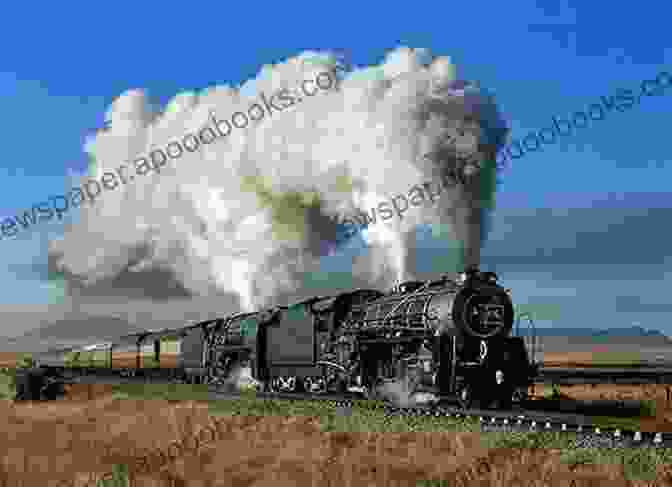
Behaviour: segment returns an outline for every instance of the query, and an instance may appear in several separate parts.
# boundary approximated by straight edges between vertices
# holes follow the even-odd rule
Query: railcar
[[[249,383],[260,390],[293,393],[325,394],[350,392],[374,398],[390,382],[402,383],[409,394],[424,393],[438,400],[445,397],[454,397],[465,407],[495,407],[505,409],[524,397],[538,371],[533,355],[522,337],[512,335],[514,309],[509,290],[502,287],[496,274],[471,268],[454,278],[447,276],[434,280],[401,283],[388,292],[362,289],[327,297],[314,297],[295,304],[249,313],[240,313],[174,330],[149,331],[136,335],[139,358],[141,340],[154,339],[157,360],[159,356],[156,344],[161,336],[179,336],[181,340],[178,361],[170,368],[142,369],[139,360],[133,372],[110,365],[105,371],[127,375],[140,375],[146,380],[172,380],[238,387],[244,370]],[[40,375],[57,384],[65,369],[53,361],[39,364]],[[100,370],[80,369],[79,375],[100,375]],[[21,397],[36,399],[34,391]]]

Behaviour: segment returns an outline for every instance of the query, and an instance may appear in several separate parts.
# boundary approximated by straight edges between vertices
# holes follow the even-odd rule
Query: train
[[[507,409],[524,399],[538,372],[530,342],[513,334],[515,312],[510,290],[504,288],[495,272],[485,272],[473,267],[454,275],[443,275],[435,280],[402,282],[386,292],[373,289],[359,289],[325,297],[313,297],[294,304],[251,312],[237,313],[175,329],[152,330],[125,336],[125,340],[134,340],[137,347],[137,363],[135,367],[113,362],[114,343],[92,346],[109,350],[109,363],[104,367],[66,365],[61,357],[36,357],[32,367],[25,370],[17,381],[17,400],[36,400],[53,399],[62,394],[64,383],[102,380],[104,374],[150,381],[170,381],[206,384],[216,387],[228,387],[240,377],[240,371],[247,371],[251,386],[261,391],[316,395],[353,394],[373,398],[387,383],[401,383],[413,394],[424,393],[436,399],[453,398],[464,408],[474,407]],[[177,361],[169,368],[143,368],[140,359],[141,344],[153,339],[156,360],[160,360],[160,339],[174,336],[181,340]]]

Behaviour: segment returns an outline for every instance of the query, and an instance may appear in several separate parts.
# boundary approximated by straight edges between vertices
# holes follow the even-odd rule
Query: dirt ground
[[[544,352],[542,356],[537,359],[543,360],[543,366],[548,367],[559,366],[557,367],[567,366],[571,366],[575,364],[591,364],[595,356],[592,352],[580,351],[578,352],[568,352],[558,353]]]
[[[542,361],[544,367],[577,367],[604,364],[622,361],[628,363],[633,362],[660,363],[660,365],[665,365],[665,361],[661,363],[654,360],[655,356],[650,353],[637,353],[633,352],[627,353],[611,353],[607,349],[601,352],[598,350],[594,351],[554,352],[545,352],[536,358]]]
[[[478,433],[405,433],[401,434],[345,433],[321,433],[317,419],[305,417],[210,417],[206,404],[191,402],[113,400],[104,394],[92,401],[80,400],[61,401],[45,404],[0,404],[0,478],[3,486],[16,485],[68,487],[94,487],[96,480],[108,472],[115,463],[128,465],[133,486],[274,487],[293,486],[414,486],[418,480],[443,479],[451,486],[503,486],[516,485],[545,486],[599,486],[609,482],[612,487],[631,485],[672,485],[672,467],[659,467],[657,483],[643,481],[627,482],[623,477],[622,466],[605,464],[571,467],[560,462],[559,451],[533,450],[487,450],[480,443]]]
[[[18,354],[13,352],[0,352],[0,368],[11,368],[15,367],[17,362]]]

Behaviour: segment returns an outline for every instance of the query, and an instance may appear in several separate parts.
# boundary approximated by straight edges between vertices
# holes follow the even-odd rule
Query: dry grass
[[[91,486],[115,465],[127,465],[133,485],[162,487],[203,486],[281,487],[286,486],[336,486],[340,487],[414,485],[421,480],[438,479],[451,486],[503,486],[518,485],[541,486],[601,485],[620,486],[672,485],[672,468],[659,466],[656,482],[625,480],[623,464],[578,465],[566,462],[560,450],[496,448],[486,446],[478,432],[351,432],[327,431],[318,418],[306,416],[249,416],[213,415],[207,404],[194,401],[142,400],[111,399],[110,388],[97,387],[91,401],[71,397],[69,401],[35,404],[0,403],[0,449],[2,485],[78,487]]]
[[[460,431],[410,432],[370,432],[370,426],[362,422],[343,431],[333,427],[326,428],[319,418],[307,416],[255,416],[215,415],[205,402],[145,399],[125,400],[112,398],[113,387],[104,385],[74,385],[65,400],[48,403],[22,404],[0,401],[0,487],[19,485],[31,486],[92,487],[116,465],[127,465],[132,485],[164,487],[199,486],[205,487],[318,486],[354,487],[376,485],[515,486],[672,486],[672,466],[660,464],[654,479],[627,480],[625,466],[612,460],[582,465],[582,455],[572,451],[526,446],[501,448],[484,441],[486,436],[477,432]],[[613,386],[561,386],[560,391],[575,398],[644,399],[656,401],[656,418],[642,429],[671,431],[672,419],[664,386]],[[417,483],[432,478],[438,483]]]
[[[564,352],[560,353],[554,352],[544,352],[541,357],[544,367],[585,367],[605,365],[651,363],[646,360],[644,355],[636,351],[630,352],[613,352],[606,349],[603,350],[596,346],[594,351],[586,351]]]

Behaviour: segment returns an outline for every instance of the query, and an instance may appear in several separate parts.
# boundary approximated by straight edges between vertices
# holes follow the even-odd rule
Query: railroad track
[[[464,410],[441,401],[438,405],[421,405],[410,407],[396,407],[389,405],[381,406],[387,414],[402,416],[441,416],[458,418],[471,418],[479,420],[484,429],[514,431],[551,431],[575,433],[580,446],[672,447],[672,433],[635,431],[613,428],[602,428],[592,424],[592,416],[551,411],[543,411],[523,408],[513,411],[478,410],[474,409]],[[310,394],[256,392],[256,399],[269,399],[299,401],[304,400],[314,400],[331,402],[334,406],[344,411],[350,410],[355,402],[364,402],[360,395],[322,395],[318,396]],[[124,383],[145,382],[148,378],[137,377],[121,378],[114,381],[103,380],[99,377],[85,378],[81,377],[71,381],[75,383],[96,383],[107,382]],[[212,385],[209,390],[212,399],[221,400],[241,398],[239,393],[224,391]],[[603,369],[593,369],[589,371],[571,370],[559,370],[556,379],[564,374],[568,375],[590,373],[604,380]],[[638,370],[609,369],[608,374],[660,374],[660,370],[636,371]]]
[[[558,432],[576,435],[575,446],[579,448],[595,447],[602,448],[633,447],[672,447],[672,433],[662,432],[648,432],[614,428],[604,428],[594,425],[591,416],[534,410],[521,408],[517,410],[503,411],[472,409],[466,410],[456,406],[447,405],[444,400],[438,404],[401,407],[383,403],[379,401],[377,405],[387,414],[395,416],[404,416],[447,417],[457,419],[477,419],[483,430],[530,432]],[[360,398],[337,395],[328,395],[318,396],[306,394],[274,393],[258,392],[255,397],[259,399],[300,401],[309,400],[330,402],[338,413],[349,414],[355,402],[364,403],[368,402]],[[212,398],[218,400],[232,400],[242,398],[241,394],[222,390],[212,387],[210,393]],[[371,400],[372,408],[377,404]]]

